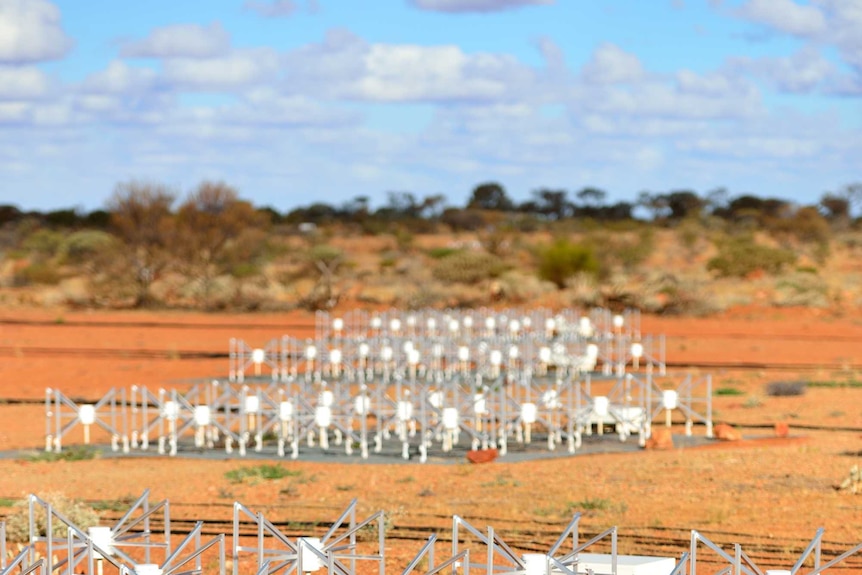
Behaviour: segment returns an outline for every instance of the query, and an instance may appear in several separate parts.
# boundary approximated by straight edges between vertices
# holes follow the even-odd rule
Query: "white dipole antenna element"
[[[644,352],[644,348],[643,344],[639,342],[636,342],[631,345],[631,353],[633,360],[633,368],[638,369],[640,360],[643,356]]]
[[[264,349],[260,348],[256,348],[252,350],[251,357],[255,372],[255,376],[261,376],[261,367],[264,362],[266,358],[266,353]]]
[[[625,323],[625,319],[623,315],[618,314],[614,315],[612,320],[613,326],[618,336],[619,336],[623,327]]]
[[[536,423],[537,419],[537,405],[532,402],[527,402],[522,404],[521,405],[521,411],[520,415],[522,422],[524,425],[524,439],[527,444],[531,443],[531,435],[532,425]]]
[[[672,411],[678,407],[679,401],[678,391],[674,390],[664,390],[662,394],[662,407],[664,408],[666,415],[666,419],[665,423],[666,427],[671,427],[672,423]]]
[[[90,440],[90,426],[94,424],[96,420],[96,415],[95,406],[91,404],[84,404],[79,406],[78,417],[83,426],[84,440],[84,444],[89,446]]]
[[[330,369],[332,376],[336,378],[340,376],[341,367],[343,355],[341,350],[337,348],[330,350],[329,356],[330,364],[331,364]]]

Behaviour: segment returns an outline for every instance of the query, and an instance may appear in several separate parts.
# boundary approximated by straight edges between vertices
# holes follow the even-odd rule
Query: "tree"
[[[173,191],[164,185],[137,181],[130,181],[116,185],[112,196],[105,204],[110,215],[110,229],[125,245],[126,249],[121,251],[124,265],[114,272],[131,276],[131,284],[135,286],[134,293],[134,307],[140,307],[151,302],[150,287],[171,260],[169,249],[174,237],[174,221],[171,209],[176,197]]]
[[[825,211],[825,216],[830,222],[837,223],[845,223],[848,221],[850,212],[850,201],[847,197],[829,193],[825,193],[821,198],[819,203],[821,208]]]
[[[602,219],[606,216],[606,207],[604,203],[608,193],[603,190],[591,187],[586,187],[575,193],[579,203],[574,206],[572,214],[576,217]]]
[[[434,194],[424,197],[419,207],[419,213],[420,217],[430,219],[439,219],[440,216],[445,208],[445,203],[446,197],[442,194]]]
[[[840,200],[845,200],[847,208],[845,216],[848,221],[854,208],[858,209],[862,203],[862,183],[851,183],[846,185],[838,191],[830,192],[826,192],[821,199],[820,205],[828,212],[826,215],[831,219],[832,211],[829,206],[825,205],[824,201],[832,202],[832,207],[840,208]]]
[[[587,206],[598,208],[603,204],[607,196],[607,192],[598,188],[590,187],[586,187],[575,193],[578,200]]]
[[[707,203],[694,192],[687,190],[677,190],[664,195],[667,206],[670,211],[670,218],[674,220],[680,220],[690,216],[698,216]]]
[[[560,220],[571,216],[573,207],[571,203],[567,200],[567,190],[555,190],[546,188],[542,188],[533,192],[537,200],[539,212],[551,219]]]
[[[670,214],[670,210],[667,204],[667,197],[663,194],[653,194],[648,191],[641,191],[638,196],[637,204],[650,212],[652,221],[655,221],[666,218]]]
[[[247,234],[243,238],[243,233],[248,230],[265,228],[267,224],[265,215],[255,210],[251,203],[240,199],[236,190],[223,182],[204,181],[190,194],[177,213],[178,254],[183,267],[190,276],[201,283],[203,304],[211,308],[211,290],[214,279],[219,275],[231,272],[238,263],[247,263],[249,259],[256,257],[263,248],[265,236]],[[245,243],[241,249],[236,249],[241,236]],[[238,262],[235,256],[241,256],[244,262]]]
[[[514,208],[514,204],[507,195],[505,190],[501,184],[494,182],[486,182],[475,187],[469,200],[466,207],[472,209],[478,209],[504,211],[510,211]]]
[[[420,207],[414,194],[410,192],[393,192],[391,191],[387,193],[387,205],[377,210],[376,215],[381,216],[385,219],[396,220],[410,218],[410,219],[419,217]]]

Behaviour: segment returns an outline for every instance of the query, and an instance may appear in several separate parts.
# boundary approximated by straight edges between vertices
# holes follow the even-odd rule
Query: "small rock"
[[[469,450],[466,455],[468,461],[475,464],[484,463],[488,463],[494,461],[498,455],[498,449],[486,449],[482,450]]]
[[[650,438],[645,442],[645,449],[666,450],[674,448],[673,439],[671,429],[664,427],[656,427],[651,430]]]
[[[714,435],[716,439],[727,441],[736,441],[742,439],[741,433],[736,429],[728,424],[720,423],[714,427]]]

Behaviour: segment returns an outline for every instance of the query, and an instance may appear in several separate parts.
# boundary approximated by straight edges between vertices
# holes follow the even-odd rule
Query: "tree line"
[[[228,276],[240,284],[247,278],[260,277],[265,264],[280,247],[275,238],[314,229],[333,229],[342,234],[391,234],[406,251],[413,233],[479,231],[485,251],[494,256],[509,236],[494,231],[506,230],[507,234],[540,230],[563,233],[584,225],[615,225],[626,220],[640,225],[677,226],[687,238],[685,222],[714,220],[731,229],[764,229],[776,237],[787,237],[824,248],[817,252],[826,257],[830,231],[856,225],[852,214],[862,202],[862,184],[850,184],[838,190],[824,193],[816,204],[800,205],[788,200],[744,194],[732,197],[724,188],[701,194],[687,189],[664,192],[641,192],[634,201],[609,202],[606,191],[590,186],[573,193],[564,189],[540,188],[527,201],[515,202],[499,182],[478,183],[462,206],[447,205],[444,195],[421,197],[409,192],[389,192],[383,205],[375,208],[368,197],[360,196],[337,206],[318,201],[284,212],[243,199],[237,189],[223,182],[203,181],[182,197],[175,189],[155,182],[131,181],[118,183],[102,209],[86,212],[73,208],[42,212],[25,212],[12,205],[0,205],[0,253],[7,260],[16,249],[26,252],[29,265],[24,271],[24,281],[50,283],[61,265],[72,265],[90,271],[91,284],[135,307],[153,302],[152,284],[169,271],[190,280],[201,303],[208,308],[218,278]],[[311,273],[320,275],[323,299],[329,299],[334,271],[341,262],[341,253],[320,242],[311,242],[307,248]],[[561,288],[573,272],[565,270],[550,279]],[[575,269],[596,268],[594,264],[577,260]]]
[[[745,193],[733,196],[723,187],[701,194],[691,189],[680,189],[663,192],[641,191],[633,201],[608,202],[609,192],[595,187],[585,187],[575,192],[560,188],[539,188],[525,201],[515,202],[499,182],[487,182],[476,185],[462,206],[449,205],[442,193],[420,197],[411,192],[387,192],[385,203],[375,208],[368,196],[358,196],[339,205],[318,201],[282,212],[271,206],[253,207],[249,201],[240,199],[237,189],[222,182],[202,182],[176,210],[177,192],[162,184],[132,181],[118,184],[103,208],[87,212],[75,207],[46,211],[24,211],[11,204],[0,205],[0,225],[27,219],[35,219],[43,225],[57,229],[109,229],[116,224],[117,214],[133,204],[150,205],[156,211],[179,216],[193,204],[206,205],[202,197],[217,197],[216,204],[242,205],[258,214],[258,223],[275,224],[297,224],[305,222],[317,224],[340,223],[434,222],[444,224],[455,230],[475,230],[485,226],[488,212],[533,218],[539,221],[556,221],[568,219],[589,219],[601,222],[610,222],[637,219],[660,223],[707,215],[730,221],[752,218],[791,218],[801,209],[812,209],[831,221],[851,220],[853,210],[862,207],[862,183],[851,183],[837,190],[824,192],[817,203],[803,206],[791,200]]]

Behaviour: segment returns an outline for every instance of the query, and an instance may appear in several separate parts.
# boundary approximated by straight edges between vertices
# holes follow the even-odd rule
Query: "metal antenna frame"
[[[678,384],[675,389],[663,389],[654,374],[648,373],[646,384],[650,390],[650,420],[657,421],[663,410],[665,414],[665,425],[670,428],[672,420],[672,411],[677,410],[685,416],[685,435],[691,436],[694,422],[702,423],[706,429],[706,437],[713,438],[712,401],[712,376],[708,374],[697,380],[692,374],[687,374]],[[675,400],[676,405],[672,407],[668,404],[668,400]],[[667,391],[672,391],[675,395],[668,397]],[[702,389],[702,395],[697,392]]]
[[[270,340],[263,348],[252,348],[244,340],[236,338],[229,338],[229,381],[241,383],[245,381],[247,369],[253,368],[253,378],[262,378],[262,365],[270,368],[272,381],[276,381],[281,375],[282,350],[281,341],[277,339]]]
[[[69,575],[77,573],[83,563],[86,575],[102,575],[104,564],[112,565],[119,573],[134,574],[139,563],[123,549],[142,549],[145,564],[149,564],[153,549],[164,553],[164,561],[157,566],[162,575],[179,575],[186,572],[180,570],[191,561],[194,561],[194,572],[201,572],[201,555],[217,544],[219,548],[219,574],[224,575],[224,534],[220,534],[205,544],[201,544],[201,533],[203,522],[198,522],[188,535],[173,549],[171,541],[169,505],[167,499],[150,506],[148,489],[131,506],[128,510],[109,530],[108,549],[96,543],[91,533],[86,533],[58,511],[49,503],[32,494],[28,497],[29,511],[29,543],[16,559],[14,565],[23,565],[30,573],[35,569],[37,552],[44,545],[41,573],[51,574],[55,571]],[[164,528],[164,542],[153,541],[150,520],[161,511]],[[43,509],[46,516],[46,535],[39,535],[35,523],[37,507]],[[55,521],[59,521],[66,529],[67,534],[64,538],[52,535]],[[192,542],[192,549],[186,556],[181,555]]]
[[[77,404],[56,388],[47,388],[45,397],[46,433],[45,450],[59,453],[62,449],[62,438],[78,425],[82,425],[84,432],[84,445],[90,444],[90,426],[95,425],[107,431],[111,436],[112,451],[119,451],[121,442],[124,453],[129,451],[128,423],[125,409],[126,399],[125,389],[112,388],[101,399],[91,404]],[[107,414],[101,413],[105,408],[109,409]],[[87,418],[92,418],[91,422],[87,424]],[[82,419],[82,412],[87,414]]]
[[[544,575],[576,575],[578,553],[608,535],[612,536],[612,572],[616,574],[616,527],[609,529],[582,545],[578,545],[578,526],[581,514],[576,513],[557,540],[551,547],[547,554],[527,554],[520,557],[489,525],[487,536],[458,515],[453,515],[452,542],[452,558],[442,565],[448,566],[457,560],[466,574],[473,569],[483,570],[487,575],[509,574],[518,575],[541,575],[529,565],[531,556],[541,555]],[[460,550],[461,541],[459,532],[462,528],[486,546],[485,563],[470,562],[468,549]],[[404,572],[405,574],[412,570],[436,539],[430,539]],[[556,556],[571,536],[572,550],[564,555]],[[507,565],[500,565],[495,561],[495,557],[501,557],[506,561]],[[440,571],[439,568],[428,572]]]
[[[265,518],[262,512],[255,513],[239,502],[234,503],[232,560],[234,565],[234,575],[238,575],[242,553],[255,553],[256,571],[259,575],[271,575],[279,572],[301,574],[305,573],[302,563],[312,558],[326,566],[329,575],[350,575],[355,573],[357,561],[377,561],[379,575],[385,575],[385,519],[383,511],[378,511],[360,522],[356,520],[357,499],[354,499],[319,541],[303,537],[292,539],[283,534],[276,526]],[[357,533],[372,526],[376,523],[377,537],[376,551],[369,553],[357,553]],[[253,522],[257,530],[255,546],[243,546],[240,540],[240,524],[244,518]],[[270,546],[274,542],[278,547]]]

